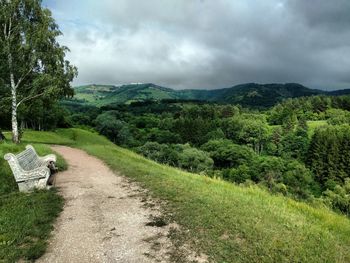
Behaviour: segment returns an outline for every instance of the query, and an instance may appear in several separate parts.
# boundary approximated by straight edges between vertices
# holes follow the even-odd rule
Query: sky
[[[66,57],[70,62],[78,67],[79,74],[73,85],[95,84],[153,83],[177,89],[212,89],[228,87],[243,83],[284,83],[291,82],[300,83],[308,87],[329,90],[350,88],[350,0],[344,0],[155,0],[44,0],[43,5],[51,10],[63,34],[59,39],[60,44],[67,46],[70,50]]]

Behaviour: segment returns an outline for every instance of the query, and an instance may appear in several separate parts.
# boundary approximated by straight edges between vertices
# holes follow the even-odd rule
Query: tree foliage
[[[307,162],[309,166],[314,173],[316,178],[324,189],[328,188],[332,189],[337,184],[343,185],[346,178],[350,177],[350,125],[332,126],[328,126],[322,127],[316,130],[312,138],[308,154]]]
[[[57,37],[61,34],[49,10],[42,7],[40,0],[1,0],[0,3],[0,48],[0,84],[5,93],[1,103],[7,107],[12,107],[12,122],[13,138],[15,142],[19,141],[18,134],[17,113],[17,109],[24,104],[28,106],[31,100],[39,98],[44,101],[54,101],[64,96],[73,96],[73,91],[69,84],[77,74],[77,69],[64,58],[68,48],[60,45],[57,41]]]

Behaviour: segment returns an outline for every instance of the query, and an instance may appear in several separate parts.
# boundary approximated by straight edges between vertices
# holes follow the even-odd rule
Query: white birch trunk
[[[10,52],[8,56],[8,60],[10,71],[10,77],[11,89],[12,105],[11,110],[12,108],[12,116],[11,120],[12,124],[12,139],[14,143],[19,143],[20,141],[18,128],[17,113],[17,87],[16,87],[14,75],[12,71],[12,56]]]
[[[14,83],[14,78],[12,72],[11,75],[11,86],[12,104],[12,120],[11,118],[12,126],[12,139],[14,143],[19,143],[19,134],[18,130],[17,111],[17,100],[16,87]]]

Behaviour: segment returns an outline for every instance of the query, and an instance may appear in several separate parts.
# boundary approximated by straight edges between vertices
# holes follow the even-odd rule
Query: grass
[[[15,145],[8,141],[0,143],[0,262],[16,262],[21,259],[29,260],[33,260],[41,256],[45,251],[47,244],[47,240],[52,229],[52,225],[62,208],[63,204],[62,199],[55,190],[45,191],[38,191],[29,194],[19,193],[17,189],[17,185],[7,163],[3,158],[4,154],[10,152],[16,153],[22,151],[27,143],[24,142],[19,145]],[[52,152],[46,144],[32,144],[41,156]],[[61,156],[58,156],[58,166],[60,170],[67,169],[67,164]],[[37,142],[37,138],[28,132],[28,137]],[[47,139],[55,138],[52,134],[47,133]],[[67,141],[65,138],[61,140]]]
[[[169,216],[183,227],[183,231],[174,235],[174,240],[179,244],[186,242],[191,244],[192,248],[208,255],[210,259],[217,262],[350,262],[350,222],[348,218],[337,214],[325,208],[317,208],[280,196],[272,195],[256,187],[242,187],[223,181],[189,173],[148,160],[130,151],[114,145],[102,136],[86,131],[77,129],[57,130],[56,135],[64,140],[68,140],[71,146],[80,148],[101,159],[113,169],[138,182],[150,191],[151,195],[166,201],[167,205],[163,208]],[[48,133],[26,132],[24,139],[36,138],[38,142],[48,142]]]
[[[312,137],[312,136],[317,128],[322,126],[327,125],[327,121],[325,120],[319,120],[317,121],[307,121],[308,126],[309,128],[308,132],[310,137]]]
[[[322,126],[327,125],[327,121],[325,120],[319,120],[315,121],[307,121],[308,129],[308,135],[310,138],[312,137],[314,133],[317,128]],[[269,126],[271,130],[272,131],[277,128],[282,126],[280,125],[269,125]]]

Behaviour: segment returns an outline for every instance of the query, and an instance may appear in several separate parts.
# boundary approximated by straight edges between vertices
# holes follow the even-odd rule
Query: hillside
[[[176,91],[171,89],[152,84],[134,84],[118,86],[100,85],[94,85],[80,86],[75,88],[76,93],[75,98],[79,100],[82,100],[90,104],[101,106],[106,105],[112,103],[126,103],[134,101],[155,99],[153,100],[172,99],[176,99],[181,98]]]
[[[328,92],[327,94],[332,96],[336,96],[349,95],[350,93],[350,89],[343,89],[341,90],[337,90]]]
[[[167,222],[175,221],[181,225],[181,229],[173,233],[172,238],[179,247],[185,242],[192,244],[193,248],[207,255],[213,262],[350,262],[350,222],[347,217],[338,215],[324,208],[315,208],[301,202],[297,202],[285,197],[272,195],[265,191],[253,186],[243,187],[230,183],[200,175],[189,173],[153,162],[130,151],[117,146],[97,134],[78,129],[63,129],[56,132],[43,132],[25,131],[23,141],[27,143],[44,143],[67,144],[74,147],[80,148],[101,159],[114,170],[138,182],[144,187],[149,190],[151,195],[167,202],[163,208],[168,217]]]
[[[209,101],[223,103],[228,103],[241,104],[242,106],[257,107],[270,107],[284,99],[321,94],[326,94],[326,92],[319,90],[310,89],[299,84],[292,83],[282,84],[262,84],[250,83],[238,85],[229,88],[210,90],[175,90],[150,83],[144,84],[132,84],[119,86],[107,85],[99,85],[95,84],[76,87],[75,90],[76,94],[75,96],[76,100],[93,105],[101,106],[113,103],[129,103],[133,101],[146,100],[178,99],[185,100],[196,100]],[[338,94],[334,92],[336,96]]]

